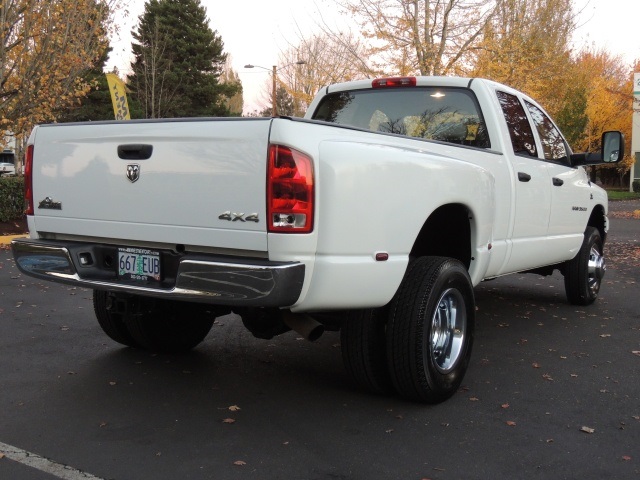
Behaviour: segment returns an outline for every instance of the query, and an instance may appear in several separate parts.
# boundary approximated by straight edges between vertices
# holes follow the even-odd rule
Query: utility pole
[[[272,72],[272,115],[273,117],[277,116],[277,72],[279,68],[282,69],[291,65],[303,65],[307,63],[305,60],[301,60],[282,66],[278,68],[276,65],[273,65],[271,70],[267,68],[258,65],[248,64],[243,67],[248,69],[255,68],[260,68]]]
[[[277,90],[277,81],[276,77],[277,73],[277,66],[273,64],[272,81],[272,116],[275,117],[277,116],[277,96],[276,98]]]

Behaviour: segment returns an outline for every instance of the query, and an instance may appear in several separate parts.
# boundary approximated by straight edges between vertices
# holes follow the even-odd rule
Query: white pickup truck
[[[313,341],[325,329],[340,330],[344,364],[357,383],[375,392],[393,391],[410,400],[437,403],[457,391],[469,362],[474,333],[475,311],[473,286],[482,281],[515,272],[552,273],[556,268],[563,273],[569,302],[584,305],[595,301],[605,270],[603,248],[608,226],[606,192],[590,182],[582,165],[620,161],[624,154],[624,141],[620,132],[604,132],[601,152],[574,155],[556,126],[535,101],[508,87],[484,79],[403,77],[341,83],[321,89],[304,118],[183,119],[43,125],[35,128],[28,142],[25,179],[30,238],[12,242],[18,268],[37,278],[93,289],[95,316],[106,334],[121,344],[158,351],[174,352],[191,349],[205,338],[216,316],[236,312],[253,335],[266,339],[294,328]]]

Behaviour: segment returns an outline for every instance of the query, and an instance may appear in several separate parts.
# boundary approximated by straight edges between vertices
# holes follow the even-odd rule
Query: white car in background
[[[14,163],[15,155],[12,150],[4,150],[0,155],[0,176],[11,176],[15,175],[15,167]]]

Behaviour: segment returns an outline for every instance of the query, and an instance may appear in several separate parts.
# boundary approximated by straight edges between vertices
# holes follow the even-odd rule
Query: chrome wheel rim
[[[432,363],[440,373],[447,374],[454,369],[461,355],[466,335],[467,317],[464,299],[459,290],[451,288],[447,290],[441,295],[432,318],[428,348],[430,353],[429,357]]]
[[[591,248],[588,263],[588,288],[591,295],[596,295],[599,291],[602,279],[604,277],[606,270],[606,265],[605,258],[595,244]]]

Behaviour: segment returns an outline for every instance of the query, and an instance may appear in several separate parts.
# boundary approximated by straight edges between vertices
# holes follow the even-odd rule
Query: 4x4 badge
[[[127,170],[126,175],[127,177],[130,181],[132,183],[136,182],[139,179],[140,175],[140,166],[137,164],[131,164],[127,165]]]
[[[218,219],[234,222],[238,221],[243,222],[254,222],[259,223],[259,218],[257,213],[253,213],[245,216],[245,213],[238,213],[227,211],[219,215]]]

